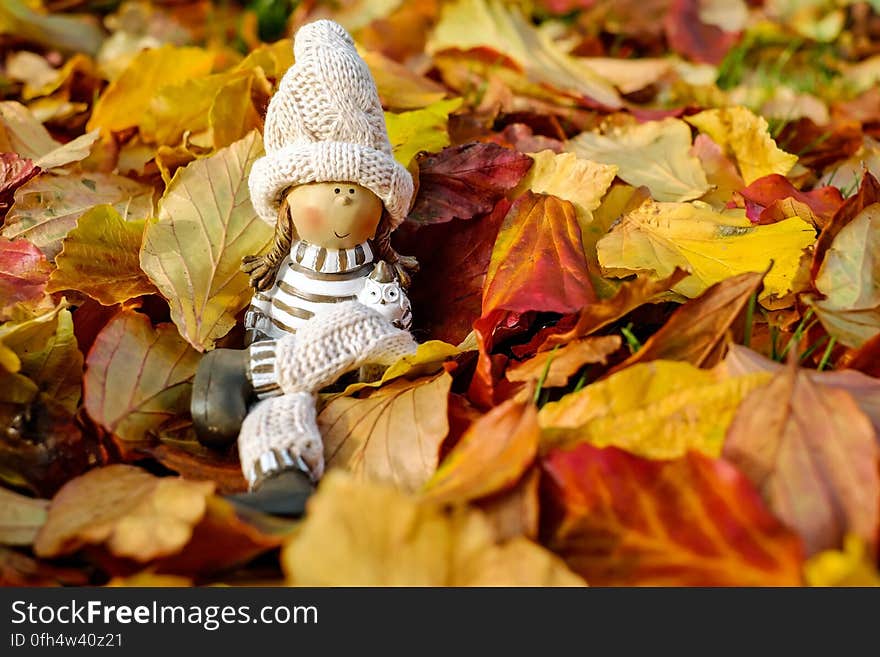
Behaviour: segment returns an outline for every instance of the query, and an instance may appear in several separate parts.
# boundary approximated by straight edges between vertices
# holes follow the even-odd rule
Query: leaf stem
[[[632,331],[633,324],[631,322],[620,329],[622,334],[626,340],[631,353],[632,354],[636,353],[642,346],[642,344]]]
[[[826,367],[833,349],[836,343],[836,337],[831,337],[821,360],[817,368],[818,371],[823,371]]]
[[[543,370],[533,397],[533,402],[535,405],[539,405],[539,401],[541,397],[541,393],[545,382],[549,372],[550,367],[554,358],[555,353],[559,347],[559,345],[555,345],[549,356]]]

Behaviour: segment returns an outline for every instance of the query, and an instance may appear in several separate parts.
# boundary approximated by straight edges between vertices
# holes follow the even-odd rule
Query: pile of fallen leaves
[[[839,0],[396,0],[373,2],[4,0],[0,12],[0,578],[3,584],[278,582],[305,584],[877,585],[880,478],[880,3]],[[352,32],[377,81],[396,158],[412,171],[419,190],[408,219],[394,236],[397,249],[422,263],[411,289],[419,351],[389,368],[379,381],[339,385],[321,394],[320,420],[329,472],[299,523],[236,511],[222,495],[245,489],[235,451],[211,452],[195,442],[188,411],[192,378],[202,354],[216,347],[242,347],[241,315],[251,296],[240,259],[268,247],[272,230],[257,219],[248,197],[247,172],[262,150],[261,128],[267,102],[293,57],[290,36],[304,21],[332,17]]]

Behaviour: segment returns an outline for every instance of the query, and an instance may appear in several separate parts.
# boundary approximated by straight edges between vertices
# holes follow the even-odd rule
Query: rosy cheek
[[[311,206],[305,208],[301,211],[301,215],[306,225],[312,229],[320,229],[324,224],[324,213],[319,209]]]

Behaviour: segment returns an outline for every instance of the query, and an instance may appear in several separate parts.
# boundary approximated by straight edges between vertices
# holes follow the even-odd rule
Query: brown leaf
[[[673,50],[698,62],[716,65],[720,64],[731,47],[737,43],[740,35],[736,32],[726,32],[717,26],[703,22],[700,15],[701,3],[697,0],[672,0],[669,10],[665,17],[664,24],[667,40]]]
[[[818,274],[827,252],[839,232],[862,212],[867,207],[880,201],[880,183],[874,175],[866,171],[856,194],[848,198],[833,216],[831,220],[822,230],[815,244],[811,269],[811,276],[814,281]]]
[[[88,583],[88,579],[85,573],[78,569],[58,567],[33,559],[26,555],[4,547],[0,546],[0,586],[7,587],[25,587],[73,585],[80,586]]]
[[[327,468],[340,467],[353,473],[359,478],[367,478],[391,484],[406,492],[416,491],[430,478],[438,465],[441,445],[448,432],[447,405],[452,378],[444,372],[436,376],[414,380],[398,379],[379,389],[366,398],[339,397],[329,402],[319,414],[318,422],[324,441],[324,450]]]
[[[711,287],[699,297],[689,301],[676,310],[663,327],[648,339],[637,352],[612,370],[617,371],[636,363],[660,359],[686,361],[700,367],[711,367],[722,359],[725,348],[725,341],[732,326],[748,303],[749,298],[760,288],[763,277],[761,273],[744,273],[721,281]]]
[[[553,450],[544,461],[546,524],[541,528],[549,548],[562,556],[571,567],[594,585],[713,586],[791,586],[800,584],[803,555],[799,539],[768,512],[746,478],[727,462],[692,452],[677,460],[659,461],[645,460],[613,447],[601,449],[586,443],[569,450]]]
[[[492,524],[497,541],[506,541],[520,536],[533,540],[537,540],[539,525],[539,492],[540,472],[537,466],[532,465],[516,486],[506,491],[476,501],[476,506],[483,511],[487,520]]]
[[[419,172],[418,176],[419,186],[415,202],[407,220],[420,224],[442,223],[454,219],[468,219],[490,212],[497,202],[508,192],[517,186],[532,165],[532,158],[519,152],[489,143],[471,143],[458,146],[445,148],[440,153],[423,155],[418,158]]]
[[[464,502],[484,497],[506,489],[520,479],[535,457],[540,436],[540,430],[537,420],[537,409],[533,404],[508,400],[490,411],[472,424],[424,487],[424,498],[436,502]]]
[[[243,476],[240,463],[235,455],[223,455],[215,450],[203,447],[194,441],[165,442],[147,450],[150,455],[168,468],[176,472],[186,479],[213,481],[217,486],[218,493],[223,494],[241,493],[247,490],[247,484]]]
[[[116,574],[128,574],[142,569],[144,563],[154,563],[154,571],[189,575],[213,572],[248,559],[280,543],[280,537],[266,534],[238,518],[231,504],[213,496],[214,482],[194,482],[172,477],[158,478],[134,466],[114,465],[94,470],[68,483],[52,500],[47,520],[37,538],[34,548],[37,556],[54,557],[71,554],[89,546],[106,571]]]
[[[804,539],[808,555],[841,546],[845,533],[856,533],[875,551],[880,517],[880,475],[877,470],[880,448],[871,422],[845,390],[818,385],[796,366],[793,358],[766,387],[753,391],[742,403],[727,433],[723,455],[742,470],[755,485],[774,513],[788,525],[796,529]]]
[[[605,363],[608,357],[621,347],[621,337],[616,335],[611,335],[577,339],[557,349],[540,352],[532,358],[508,368],[506,374],[507,379],[513,382],[538,381],[543,378],[543,387],[559,387],[567,385],[569,379],[586,364]]]
[[[840,369],[847,368],[860,371],[872,377],[880,378],[880,333],[863,344],[860,348],[848,350],[837,363],[836,367]]]
[[[607,300],[600,300],[587,305],[579,312],[575,326],[563,333],[549,336],[540,348],[541,352],[559,345],[563,345],[574,340],[591,334],[626,315],[640,306],[650,302],[688,276],[687,272],[677,268],[671,275],[658,281],[646,276],[640,276],[632,281],[623,283],[615,296]]]
[[[191,381],[200,355],[178,334],[174,325],[166,323],[153,327],[147,316],[130,310],[122,310],[104,328],[98,336],[87,358],[84,382],[84,405],[91,418],[122,441],[133,443],[149,440],[151,432],[165,421],[188,411]]]

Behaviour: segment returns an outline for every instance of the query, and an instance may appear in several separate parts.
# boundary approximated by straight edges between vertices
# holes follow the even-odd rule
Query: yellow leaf
[[[534,404],[508,400],[478,419],[472,424],[424,487],[424,498],[439,502],[465,502],[487,496],[509,488],[520,478],[534,459],[537,451],[540,433],[537,421],[537,410]]]
[[[385,370],[381,378],[377,381],[352,383],[339,395],[344,396],[350,396],[360,390],[370,387],[377,388],[397,378],[404,376],[412,379],[435,374],[442,369],[442,363],[457,355],[464,350],[439,340],[430,340],[423,343],[418,344],[416,352],[402,357]]]
[[[807,298],[829,334],[848,347],[858,348],[880,332],[880,252],[880,203],[874,203],[863,210],[837,234],[826,254],[815,280],[815,286],[826,298]]]
[[[805,576],[808,585],[815,587],[880,587],[880,574],[872,560],[864,542],[856,534],[848,534],[844,539],[843,550],[827,550],[813,556],[804,565]]]
[[[378,52],[358,48],[358,52],[366,62],[376,83],[379,96],[384,107],[398,109],[420,109],[443,100],[447,94],[446,90],[440,85],[433,81],[417,74],[405,66]]]
[[[754,225],[739,211],[721,214],[703,204],[673,203],[657,203],[649,200],[623,216],[621,221],[597,243],[599,261],[606,273],[613,276],[623,276],[639,272],[652,272],[658,277],[669,276],[677,266],[693,274],[674,286],[675,291],[692,298],[698,296],[711,285],[731,276],[746,272],[764,272],[773,260],[773,265],[766,277],[760,299],[765,301],[772,297],[784,297],[790,292],[803,250],[815,242],[815,230],[811,224],[798,217],[767,225]]]
[[[47,287],[48,292],[75,290],[85,293],[105,305],[113,305],[131,298],[156,292],[155,288],[141,269],[139,263],[139,252],[146,221],[125,221],[111,205],[100,205],[88,211],[80,217],[75,228],[64,239],[61,253],[56,258],[57,269],[52,272]]]
[[[139,53],[120,76],[111,83],[95,104],[92,115],[88,123],[88,130],[99,129],[105,132],[118,132],[138,125],[153,97],[163,87],[208,74],[213,66],[214,55],[199,48],[165,45],[160,48],[147,50]]]
[[[253,133],[208,158],[193,162],[176,173],[159,203],[158,222],[148,223],[140,258],[141,267],[169,303],[172,319],[185,339],[199,350],[209,349],[234,326],[236,314],[250,301],[251,293],[247,275],[239,270],[242,256],[260,253],[272,237],[272,229],[258,218],[250,202],[247,181],[250,168],[263,149],[259,133]]]
[[[276,79],[280,79],[290,66],[294,64],[293,45],[292,39],[282,39],[271,44],[264,44],[251,51],[233,70],[245,70],[261,68],[266,76]]]
[[[92,145],[100,135],[95,131],[86,133],[64,144],[56,141],[26,107],[15,101],[0,102],[0,141],[0,148],[6,151],[15,152],[34,161],[37,166],[45,170],[59,167],[82,160],[88,156]]]
[[[602,199],[618,172],[618,166],[602,164],[578,157],[573,153],[557,154],[549,150],[536,153],[529,153],[534,162],[528,173],[513,193],[515,197],[527,190],[537,193],[551,194],[572,203],[577,211],[579,218],[583,217],[588,224],[593,212],[600,206]]]
[[[537,87],[548,87],[572,98],[587,98],[610,108],[619,108],[623,103],[611,84],[595,73],[591,66],[570,55],[557,45],[549,34],[538,30],[523,15],[518,7],[495,0],[458,0],[443,6],[441,17],[426,45],[427,54],[436,55],[446,50],[453,51],[488,48],[514,61],[528,82]],[[498,62],[493,68],[503,67],[503,62]]]
[[[745,182],[747,185],[762,177],[775,173],[785,176],[797,162],[797,156],[781,150],[770,135],[766,120],[744,107],[731,107],[727,108],[707,110],[685,119],[691,124],[707,135],[720,146],[733,155]]]
[[[389,138],[393,148],[395,158],[406,167],[414,157],[420,151],[436,152],[450,144],[447,130],[448,116],[462,105],[463,100],[459,97],[449,100],[436,102],[423,109],[399,113],[386,112],[385,115]]]
[[[598,447],[615,446],[647,458],[668,459],[681,457],[689,450],[697,450],[716,458],[720,453],[725,433],[741,401],[748,392],[767,383],[771,377],[770,373],[762,372],[736,377],[727,377],[720,373],[700,369],[686,362],[660,360],[631,366],[558,401],[546,404],[539,413],[545,447],[569,445],[580,442],[588,442]]]
[[[0,545],[28,545],[32,544],[40,528],[46,520],[48,500],[31,498],[5,489],[0,487]]]
[[[253,98],[256,94],[253,86],[260,84],[257,75],[251,71],[247,74],[231,79],[221,88],[215,97],[208,113],[208,125],[211,135],[213,149],[219,149],[243,138],[251,131],[262,128],[262,120],[254,106]],[[264,95],[268,98],[270,94],[268,82],[262,77]]]
[[[412,381],[400,379],[374,392],[367,398],[338,397],[329,402],[317,417],[324,441],[324,451],[328,468],[343,468],[358,476],[388,483],[408,492],[419,490],[434,472],[439,461],[440,447],[449,430],[447,414],[448,396],[452,378],[447,372],[436,376]]]
[[[584,158],[618,166],[617,175],[623,180],[635,186],[645,186],[649,188],[653,197],[661,201],[684,201],[697,198],[710,189],[699,159],[691,154],[691,133],[688,125],[678,119],[668,118],[661,121],[654,121],[614,128],[604,136],[593,132],[582,133],[568,142],[566,149]]]
[[[447,512],[437,505],[412,499],[391,488],[368,482],[359,482],[341,472],[332,472],[323,479],[316,494],[309,502],[306,518],[296,536],[285,545],[280,559],[289,583],[302,586],[584,586],[584,581],[569,571],[559,558],[528,540],[519,537],[497,546],[492,527],[481,513],[459,507]]]

